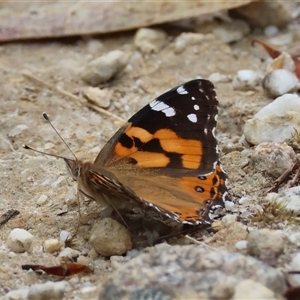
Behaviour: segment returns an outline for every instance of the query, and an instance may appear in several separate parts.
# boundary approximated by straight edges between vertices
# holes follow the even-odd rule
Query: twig
[[[20,213],[18,210],[10,209],[9,210],[0,216],[0,225],[2,225],[6,223],[12,218]]]
[[[83,99],[67,91],[53,85],[37,77],[27,70],[26,70],[22,72],[23,76],[40,84],[47,87],[48,88],[57,92],[74,100],[78,103],[85,105],[90,108],[100,113],[113,118],[119,121],[124,122],[125,122],[125,120],[118,116],[108,111],[89,103],[88,103]]]
[[[272,192],[277,191],[278,188],[287,178],[298,166],[299,168],[299,164],[297,161],[293,166],[285,171],[275,180],[273,186],[266,192],[268,193]]]

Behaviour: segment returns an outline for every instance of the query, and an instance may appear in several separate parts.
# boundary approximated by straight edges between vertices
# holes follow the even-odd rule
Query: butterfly
[[[110,206],[117,210],[137,206],[142,208],[155,210],[161,215],[178,223],[194,225],[212,223],[211,217],[217,209],[224,207],[224,202],[228,200],[227,176],[219,159],[219,151],[215,134],[215,130],[217,122],[218,102],[213,84],[209,80],[197,79],[185,83],[166,92],[147,105],[130,118],[112,137],[102,149],[93,163],[81,161],[77,159],[64,158],[68,169],[73,178],[78,182],[78,190],[83,194],[104,206]]]
[[[211,223],[210,215],[217,209],[224,206],[225,201],[228,200],[227,182],[227,176],[219,159],[219,151],[215,134],[215,130],[217,122],[218,104],[213,84],[209,80],[197,79],[183,84],[166,92],[147,105],[130,118],[127,123],[118,130],[102,149],[93,163],[85,163],[76,159],[64,159],[72,176],[78,183],[79,190],[84,194],[102,204],[120,208],[126,206],[129,202],[139,206],[153,208],[163,215],[180,223],[194,225]]]

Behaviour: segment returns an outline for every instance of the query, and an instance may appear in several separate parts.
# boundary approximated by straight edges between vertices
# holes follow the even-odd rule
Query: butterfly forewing
[[[134,164],[138,167],[145,168],[160,168],[161,173],[166,172],[171,175],[166,168],[182,169],[182,168],[194,170],[204,174],[211,171],[214,162],[218,159],[217,146],[217,142],[214,136],[214,130],[216,126],[216,118],[218,110],[218,103],[212,83],[206,80],[193,80],[171,90],[160,96],[129,119],[128,124],[118,132],[114,136],[99,154],[95,162],[102,163],[107,166],[111,166],[123,159],[128,163]]]
[[[132,117],[128,121],[109,141],[99,154],[95,161],[95,166],[106,168],[113,172],[118,181],[128,193],[134,195],[135,200],[139,199],[147,205],[155,208],[171,218],[183,223],[196,224],[210,221],[208,214],[212,209],[224,205],[223,201],[227,197],[226,175],[219,161],[217,142],[214,133],[217,121],[218,103],[213,84],[208,80],[198,79],[186,83],[163,94],[142,109]],[[120,194],[121,199],[123,191]]]

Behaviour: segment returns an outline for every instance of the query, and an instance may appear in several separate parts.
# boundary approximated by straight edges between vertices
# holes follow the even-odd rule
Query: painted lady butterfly
[[[134,206],[153,208],[163,215],[182,224],[211,224],[211,216],[217,208],[223,207],[228,195],[226,183],[227,176],[219,160],[219,152],[215,132],[217,120],[218,104],[213,84],[209,80],[197,79],[181,85],[163,94],[135,114],[124,126],[120,128],[101,150],[94,163],[85,163],[77,159],[64,159],[72,176],[78,183],[78,190],[85,195],[106,206],[110,206],[117,210],[127,207],[130,203]]]
[[[100,152],[94,163],[84,163],[77,160],[65,159],[73,178],[78,181],[78,188],[85,194],[99,202],[107,205],[107,200],[115,207],[123,206],[119,202],[133,202],[139,205],[143,204],[154,208],[162,214],[181,223],[194,225],[204,223],[211,223],[210,214],[217,208],[224,206],[224,202],[227,198],[226,175],[219,160],[219,152],[215,135],[215,129],[217,121],[218,104],[213,84],[205,79],[189,81],[163,94],[147,105],[128,120],[126,124],[116,132]]]

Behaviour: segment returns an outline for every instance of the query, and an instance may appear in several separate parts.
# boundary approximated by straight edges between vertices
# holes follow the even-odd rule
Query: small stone
[[[276,300],[280,299],[278,294],[277,295],[271,290],[266,287],[260,283],[255,281],[251,279],[248,279],[241,281],[235,288],[234,294],[231,300],[237,300],[244,299],[250,300],[261,299]],[[246,299],[245,297],[247,294]]]
[[[286,32],[288,33],[281,34],[274,37],[268,39],[268,43],[269,43],[275,46],[285,46],[293,41],[293,36],[290,32]]]
[[[105,88],[101,89],[97,87],[88,87],[84,92],[84,96],[87,98],[89,102],[103,108],[107,108],[110,106],[113,92],[112,91],[111,89],[107,89]]]
[[[63,245],[65,245],[66,241],[72,237],[72,234],[70,232],[63,230],[60,232],[60,243]]]
[[[48,196],[46,195],[41,195],[36,202],[37,204],[37,205],[41,206],[45,204],[48,198]]]
[[[226,83],[231,81],[232,80],[231,76],[223,74],[216,72],[217,73],[212,73],[208,78],[208,80],[212,81],[214,83],[220,83],[218,82]]]
[[[284,95],[279,97],[269,104],[265,106],[254,115],[254,119],[259,119],[267,116],[274,115],[284,116],[286,113],[291,111],[300,113],[300,97],[296,94],[286,94]]]
[[[9,137],[14,137],[18,135],[23,131],[29,128],[28,127],[26,124],[21,124],[19,125],[18,125],[11,130],[8,134]]]
[[[294,213],[298,215],[300,212],[300,186],[296,186],[291,188],[290,188],[280,192],[276,201],[281,203],[284,204],[285,208],[290,210],[294,212]]]
[[[250,160],[250,164],[252,168],[256,170],[256,172],[266,172],[275,177],[276,178],[278,177],[288,169],[292,167],[296,163],[297,159],[296,155],[292,147],[288,146],[286,143],[266,142],[267,143],[262,143],[257,146]]]
[[[127,64],[129,56],[123,52],[119,50],[114,50],[105,55],[101,56],[102,57],[97,58],[89,63],[87,65],[82,72],[82,79],[89,84],[94,86],[106,82],[110,79],[115,76],[123,70]]]
[[[245,240],[241,240],[239,241],[235,244],[235,248],[239,250],[247,249],[248,245],[248,242]]]
[[[288,236],[290,242],[295,245],[299,248],[300,244],[300,232],[296,232],[291,234]]]
[[[52,253],[59,250],[60,249],[62,245],[59,240],[55,239],[49,239],[44,242],[44,248],[45,252],[50,253]]]
[[[7,300],[27,300],[28,298],[28,294],[29,288],[23,288],[19,289],[10,291],[6,294],[4,299]]]
[[[240,40],[247,35],[250,31],[250,27],[245,21],[236,19],[234,21],[233,19],[228,22],[221,22],[223,23],[216,27],[218,28],[213,29],[212,33],[219,39],[223,41],[225,43],[232,43]]]
[[[63,249],[58,256],[58,257],[60,260],[61,261],[65,261],[67,259],[71,261],[72,259],[73,261],[73,257],[77,257],[81,254],[80,251],[73,249],[69,247],[68,247],[64,249]]]
[[[261,257],[269,257],[273,258],[277,257],[284,252],[284,248],[287,243],[287,239],[281,231],[276,231],[265,228],[260,230],[256,229],[250,231],[247,241],[248,241],[247,248],[250,255]]]
[[[28,294],[28,300],[59,300],[64,298],[64,293],[71,287],[69,283],[67,281],[53,282],[47,281],[49,282],[39,284],[35,284],[30,287]]]
[[[287,70],[283,69],[276,69],[276,70],[269,72],[265,77],[262,82],[262,85],[266,94],[273,98],[284,95],[285,94],[291,92],[293,92],[299,89],[299,81],[296,75],[293,73]]]
[[[67,194],[65,198],[65,201],[68,206],[71,206],[77,204],[78,201],[77,196],[77,191],[73,186],[71,187],[70,187]]]
[[[289,111],[283,115],[279,115],[275,114],[260,118],[255,118],[247,120],[244,127],[244,132],[245,138],[248,143],[255,145],[265,142],[276,142],[281,143],[291,139],[296,130],[300,133],[300,113],[291,111]]]
[[[122,225],[116,221],[110,218],[104,218],[95,224],[91,230],[90,241],[91,246],[100,254],[104,256],[121,255],[127,251],[132,249],[132,244],[130,234],[126,228]]]
[[[236,76],[234,76],[233,81],[233,87],[235,90],[239,90],[246,91],[255,89],[255,88],[258,84],[260,81],[260,77],[257,72],[250,70],[239,70]]]
[[[80,293],[82,297],[81,299],[96,299],[97,287],[98,286],[88,286],[80,288]]]
[[[231,224],[235,222],[236,222],[237,218],[237,215],[233,215],[229,214],[227,215],[226,215],[222,218],[222,222],[224,226],[224,227],[228,227]]]
[[[31,246],[34,239],[34,236],[26,230],[18,228],[14,228],[9,234],[6,243],[8,248],[12,251],[16,253],[22,253],[28,251],[30,251]]]
[[[300,270],[300,252],[297,252],[293,257],[291,262],[289,268],[291,271],[296,271]],[[294,275],[289,275],[289,283],[293,286],[299,286],[300,284],[300,274],[296,274]],[[291,282],[290,280],[291,278]]]
[[[266,26],[264,29],[264,33],[267,37],[271,37],[276,35],[279,31],[278,27],[277,26],[269,25],[270,26]]]
[[[174,51],[178,54],[183,52],[187,47],[195,46],[196,45],[200,45],[207,36],[200,33],[182,33],[176,38],[175,43],[175,47]]]
[[[167,35],[163,30],[157,29],[146,28],[142,28],[137,31],[137,32],[134,38],[134,43],[135,45],[141,52],[146,53],[157,53],[166,43],[167,39]]]

